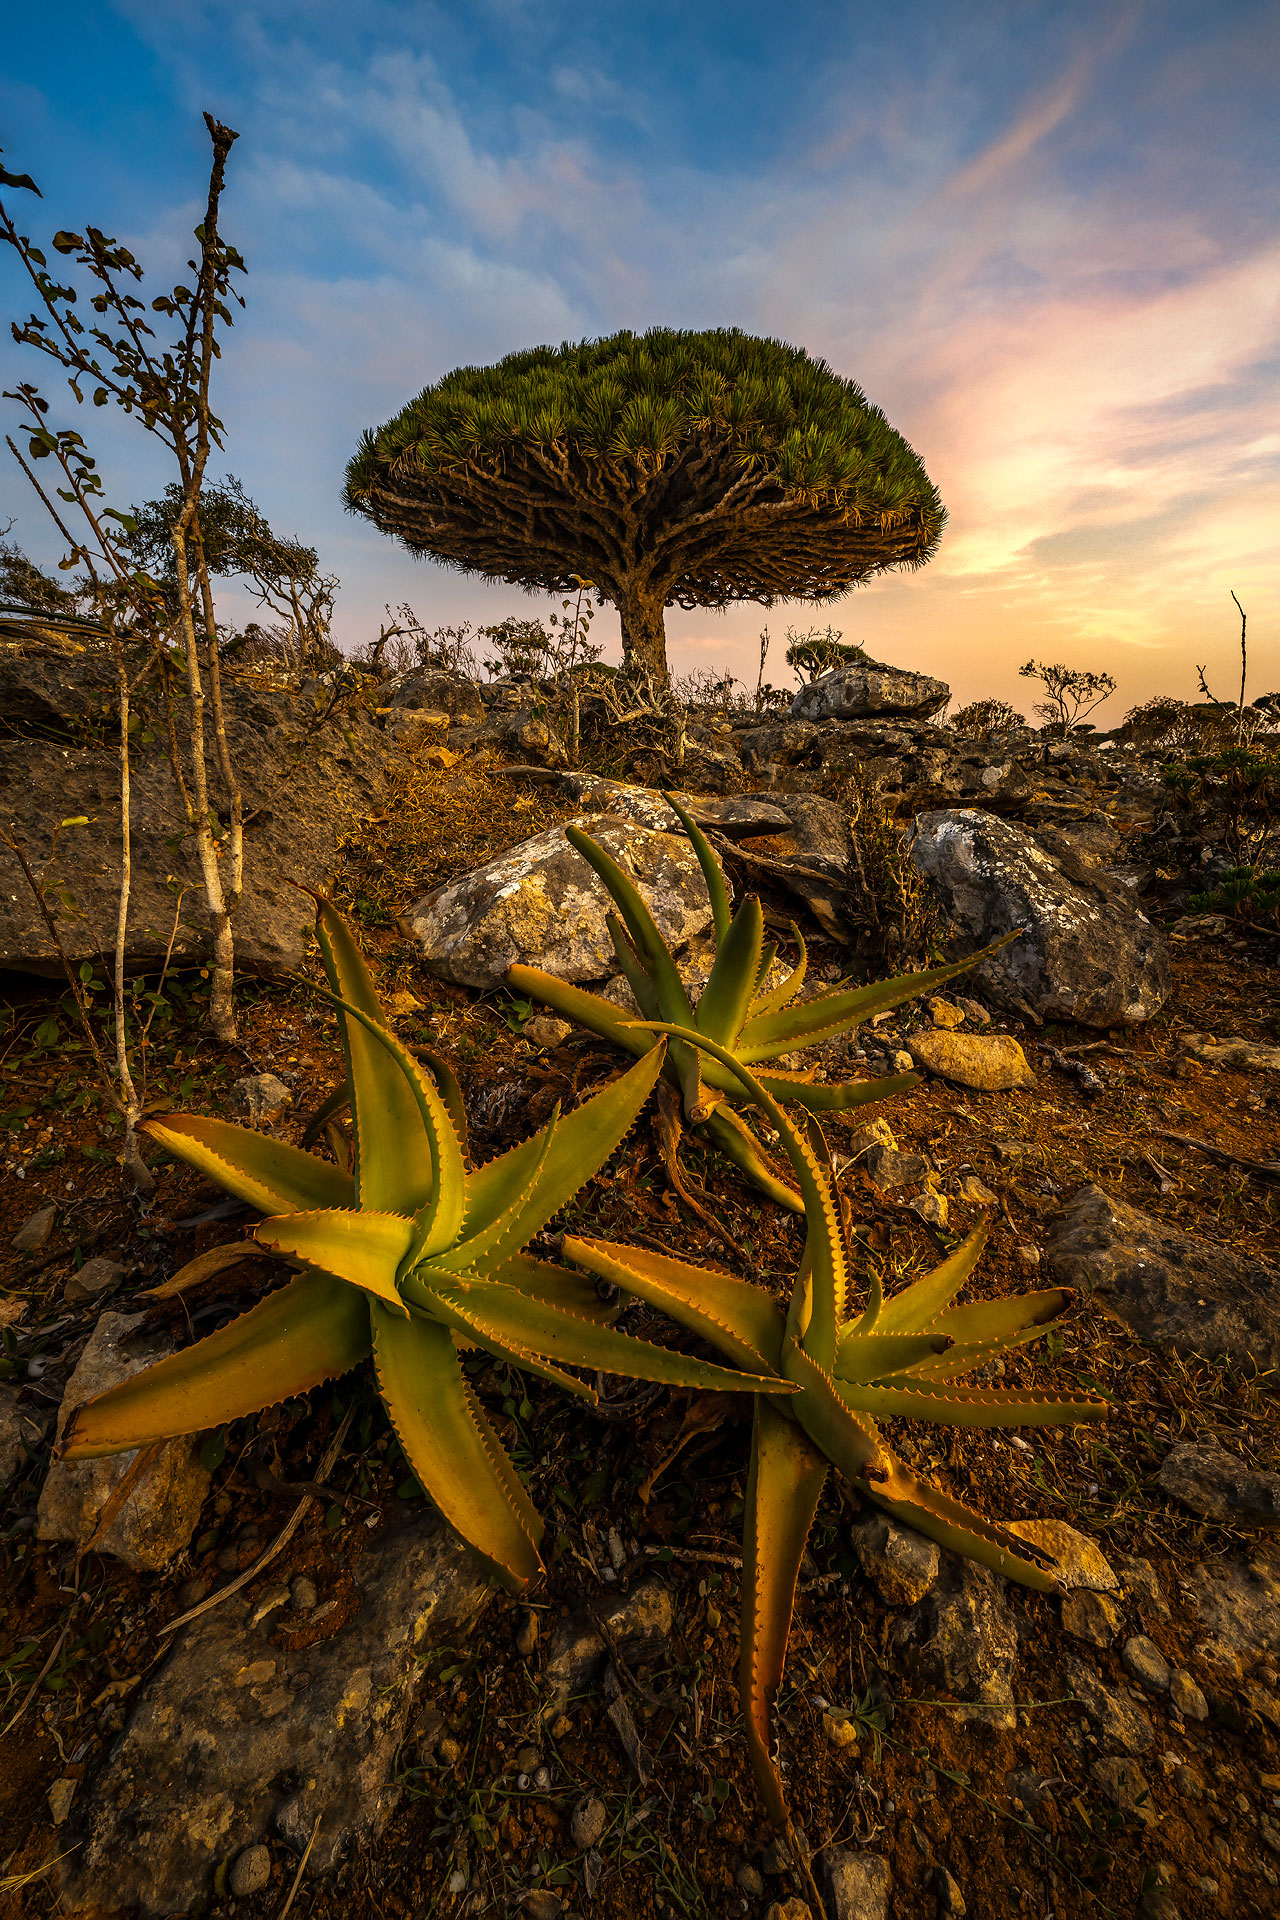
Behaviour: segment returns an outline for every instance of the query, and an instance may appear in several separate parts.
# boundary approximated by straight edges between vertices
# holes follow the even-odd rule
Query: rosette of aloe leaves
[[[568,1368],[596,1370],[687,1387],[793,1393],[794,1387],[669,1350],[614,1329],[590,1279],[527,1255],[526,1245],[601,1167],[634,1122],[664,1063],[657,1049],[569,1114],[474,1171],[468,1171],[457,1125],[440,1090],[386,1023],[371,975],[348,929],[330,903],[315,895],[321,956],[342,1033],[354,1125],[352,1171],[279,1140],[211,1117],[168,1115],[147,1122],[146,1134],[267,1216],[255,1230],[259,1242],[301,1262],[301,1272],[225,1327],[91,1400],[74,1412],[59,1451],[72,1460],[123,1451],[251,1414],[350,1370],[372,1353],[378,1387],[409,1466],[438,1508],[504,1584],[515,1590],[539,1570],[542,1521],[464,1376],[458,1348],[476,1347],[593,1402],[595,1390]]]
[[[790,927],[799,948],[799,962],[776,987],[766,984],[778,949],[764,941],[764,916],[759,898],[748,894],[734,914],[721,864],[705,835],[684,807],[670,793],[664,795],[690,836],[711,901],[716,956],[713,969],[695,1007],[666,942],[631,878],[607,850],[579,827],[566,826],[567,838],[598,875],[618,909],[606,919],[617,960],[645,1023],[666,1022],[671,1037],[662,1075],[680,1095],[685,1121],[702,1130],[770,1199],[796,1212],[805,1210],[803,1196],[779,1176],[757,1134],[730,1102],[758,1103],[754,1089],[812,1112],[846,1111],[894,1096],[919,1082],[914,1072],[836,1085],[818,1082],[811,1071],[786,1070],[767,1063],[842,1033],[958,976],[1007,943],[1005,939],[957,963],[864,986],[837,990],[797,1003],[807,972],[807,951],[797,926]],[[655,1033],[608,1000],[541,970],[517,963],[506,972],[509,986],[637,1056],[658,1044]],[[746,1080],[736,1070],[739,1063],[757,1070]],[[703,1050],[694,1035],[716,1044]]]
[[[563,1240],[563,1256],[651,1304],[718,1347],[727,1359],[754,1372],[782,1374],[798,1389],[788,1402],[756,1398],[745,1522],[739,1685],[753,1770],[769,1813],[785,1829],[789,1823],[781,1779],[771,1755],[771,1702],[782,1678],[800,1562],[829,1466],[896,1519],[1017,1582],[1047,1591],[1056,1587],[1053,1560],[1037,1546],[912,1473],[885,1442],[876,1418],[896,1416],[960,1426],[1009,1427],[1101,1419],[1110,1412],[1107,1401],[1091,1396],[1058,1399],[1033,1389],[961,1385],[960,1376],[1041,1335],[1074,1296],[1064,1288],[955,1305],[981,1251],[986,1232],[975,1232],[939,1266],[887,1299],[875,1273],[856,1303],[848,1246],[825,1143],[812,1115],[802,1135],[767,1089],[728,1049],[687,1027],[671,1036],[705,1051],[737,1076],[777,1129],[804,1200],[807,1230],[802,1261],[786,1311],[763,1286],[644,1249],[570,1235]]]

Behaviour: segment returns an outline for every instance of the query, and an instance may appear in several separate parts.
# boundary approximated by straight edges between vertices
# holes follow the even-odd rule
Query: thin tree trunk
[[[226,904],[210,813],[204,728],[204,693],[186,557],[186,531],[180,520],[171,531],[181,618],[187,658],[192,762],[192,791],[190,814],[213,932],[210,1007],[210,1022],[220,1045],[235,1045],[237,1038],[233,999],[234,953],[230,913]]]
[[[619,595],[617,603],[621,623],[623,654],[623,672],[631,679],[648,678],[655,692],[665,689],[669,680],[665,642],[664,603],[661,595],[639,585]]]
[[[131,893],[131,773],[129,735],[130,703],[129,680],[118,639],[115,646],[119,696],[120,746],[120,808],[122,843],[117,925],[114,958],[114,1010],[116,1066],[124,1124],[124,1161],[138,1191],[148,1194],[154,1190],[154,1179],[141,1155],[136,1131],[141,1109],[129,1062],[124,997],[125,955],[128,913]]]
[[[217,756],[228,803],[228,885],[224,888],[227,912],[233,914],[243,894],[243,794],[230,754],[222,696],[216,622],[211,585],[197,518],[197,576],[200,588],[206,640],[206,656],[209,674],[209,691]]]

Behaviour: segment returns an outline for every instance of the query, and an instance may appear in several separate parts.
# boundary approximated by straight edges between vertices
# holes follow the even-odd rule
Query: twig
[[[1166,1130],[1154,1129],[1155,1136],[1202,1152],[1219,1163],[1231,1167],[1237,1167],[1268,1183],[1280,1183],[1280,1162],[1262,1163],[1237,1156],[1206,1141]]]
[[[297,1871],[284,1903],[276,1920],[284,1920],[292,1905],[299,1886],[320,1825],[321,1816],[317,1814],[306,1848],[299,1862]]]
[[[138,1451],[131,1465],[111,1493],[100,1512],[90,1538],[77,1552],[77,1560],[95,1548],[112,1524],[146,1473],[157,1462],[166,1442],[159,1440]]]
[[[0,1739],[4,1738],[20,1720],[55,1661],[70,1630],[69,1620],[60,1633],[48,1658],[16,1711],[7,1724],[0,1732]]]
[[[315,1496],[309,1493],[304,1496],[272,1545],[228,1585],[165,1625],[160,1630],[161,1637],[170,1634],[217,1606],[255,1579],[278,1554],[293,1536]],[[315,1477],[317,1482],[323,1482],[331,1471],[354,1415],[354,1408],[349,1408],[322,1459]]]

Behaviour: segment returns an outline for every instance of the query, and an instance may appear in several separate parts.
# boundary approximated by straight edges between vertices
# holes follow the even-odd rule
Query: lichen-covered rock
[[[1062,1588],[1105,1592],[1114,1591],[1121,1583],[1097,1542],[1062,1521],[1048,1517],[1004,1522],[1008,1531],[1042,1549],[1054,1558],[1056,1578]]]
[[[1201,1354],[1265,1372],[1280,1366],[1280,1272],[1223,1245],[1191,1237],[1089,1184],[1072,1197],[1055,1220],[1046,1258],[1054,1280],[1096,1297],[1141,1339],[1153,1345],[1168,1345],[1181,1355]]]
[[[933,1027],[909,1036],[906,1045],[915,1064],[956,1084],[978,1090],[999,1091],[1030,1088],[1037,1083],[1022,1047],[1013,1037],[960,1033]]]
[[[1274,1666],[1280,1655],[1280,1547],[1270,1540],[1258,1543],[1246,1558],[1215,1559],[1189,1569],[1179,1575],[1179,1601],[1201,1633],[1196,1652],[1237,1672],[1265,1660]]]
[[[4,1487],[24,1465],[30,1452],[38,1447],[43,1437],[43,1422],[35,1416],[34,1410],[23,1406],[10,1388],[0,1385],[0,1487]]]
[[[1069,1654],[1066,1661],[1066,1683],[1071,1696],[1079,1701],[1105,1744],[1130,1756],[1149,1751],[1154,1741],[1154,1732],[1147,1714],[1134,1702],[1108,1688],[1095,1668]]]
[[[917,868],[934,882],[946,913],[960,936],[959,951],[975,952],[1017,928],[1022,934],[970,975],[994,1003],[1038,1021],[1067,1019],[1091,1027],[1129,1026],[1149,1020],[1166,1001],[1172,985],[1167,944],[1121,885],[1064,850],[1053,855],[1026,830],[974,808],[920,814],[911,853]]]
[[[210,1898],[212,1873],[220,1862],[261,1845],[271,1826],[301,1852],[315,1828],[309,1870],[324,1873],[352,1840],[376,1838],[399,1798],[392,1768],[424,1671],[420,1656],[432,1643],[469,1632],[492,1590],[480,1563],[433,1519],[397,1525],[355,1565],[361,1603],[336,1636],[287,1652],[274,1614],[251,1628],[252,1602],[237,1595],[186,1627],[166,1662],[139,1695],[126,1729],[77,1807],[62,1910],[139,1909],[145,1915],[173,1915]]]
[[[940,1551],[937,1544],[909,1527],[883,1514],[873,1511],[851,1529],[851,1542],[865,1576],[874,1584],[882,1599],[891,1606],[911,1606],[922,1600],[937,1580],[940,1563]]]
[[[1236,1526],[1274,1528],[1280,1525],[1280,1474],[1252,1469],[1241,1459],[1212,1438],[1202,1442],[1187,1442],[1174,1447],[1162,1463],[1157,1479],[1165,1493],[1201,1517]]]
[[[410,670],[396,682],[390,692],[388,704],[392,711],[388,718],[390,725],[415,713],[442,712],[450,718],[463,721],[483,721],[486,710],[477,683],[463,675],[439,668],[424,667]]]
[[[1012,1730],[1018,1723],[1012,1685],[1018,1657],[1018,1632],[1002,1581],[992,1572],[967,1560],[957,1561],[917,1608],[894,1623],[890,1636],[891,1651],[904,1660],[921,1684],[942,1690],[965,1705],[955,1719],[1000,1730]]]
[[[96,1551],[113,1555],[136,1571],[159,1572],[189,1545],[210,1481],[210,1473],[199,1464],[199,1435],[164,1442],[152,1466],[143,1473],[96,1544]],[[105,1506],[138,1457],[136,1450],[83,1461],[55,1460],[48,1472],[38,1503],[37,1530],[39,1539],[72,1542],[82,1549],[94,1535]],[[146,1316],[102,1312],[66,1386],[57,1421],[57,1436],[60,1440],[72,1410],[174,1351],[168,1334],[155,1333],[133,1338]]]
[[[819,723],[825,720],[854,720],[883,715],[926,717],[947,707],[951,692],[945,683],[925,675],[866,660],[839,667],[801,688],[791,703],[792,719]]]
[[[598,979],[612,971],[617,961],[605,922],[613,903],[591,868],[556,825],[414,903],[403,919],[404,930],[420,944],[428,970],[441,977],[485,990],[501,985],[511,964],[530,964],[570,981]],[[632,875],[669,947],[682,947],[710,926],[712,917],[708,893],[692,846],[683,834],[660,832],[623,818],[599,814],[577,820]]]
[[[881,1855],[870,1852],[856,1852],[836,1846],[827,1846],[817,1858],[824,1894],[833,1920],[888,1920],[892,1879],[888,1861]]]
[[[675,1605],[670,1589],[657,1576],[649,1576],[598,1610],[605,1632],[586,1613],[572,1612],[557,1624],[550,1637],[542,1681],[562,1700],[592,1684],[600,1675],[609,1651],[615,1648],[632,1667],[660,1656],[667,1646],[675,1624]]]

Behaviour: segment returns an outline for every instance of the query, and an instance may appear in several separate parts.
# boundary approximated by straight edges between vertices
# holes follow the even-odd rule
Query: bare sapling
[[[151,300],[150,311],[177,322],[177,337],[167,348],[158,344],[143,301],[130,290],[144,272],[132,253],[91,226],[82,234],[60,230],[53,238],[54,251],[74,258],[96,285],[89,302],[99,324],[79,319],[76,287],[60,284],[48,270],[46,256],[18,228],[0,200],[0,233],[16,249],[45,311],[11,327],[15,340],[45,353],[67,372],[69,387],[79,404],[90,386],[94,405],[116,403],[167,446],[177,465],[176,508],[169,530],[175,576],[177,637],[187,673],[189,781],[184,778],[174,736],[174,778],[197,854],[211,927],[210,1023],[220,1044],[235,1044],[233,916],[244,885],[243,800],[227,737],[214,600],[201,523],[201,497],[211,448],[222,446],[222,426],[209,404],[213,362],[220,357],[218,327],[231,325],[230,301],[244,302],[232,285],[232,274],[246,270],[238,251],[220,237],[218,223],[226,160],[237,134],[204,114],[213,149],[205,218],[195,232],[200,254],[187,262],[196,280]],[[70,462],[87,459],[81,435],[51,430],[45,423],[49,405],[28,382],[9,395],[25,408],[33,460],[64,452]],[[120,560],[119,573],[130,582],[125,596],[149,601],[143,624],[156,631],[155,602],[164,598],[157,583]],[[211,792],[207,734],[211,732],[226,818],[219,817]],[[126,536],[137,531],[132,516],[103,508],[97,518],[113,520]],[[39,192],[31,178],[0,171],[0,185]],[[86,560],[84,546],[74,541],[64,567]],[[96,544],[100,561],[121,544],[113,538]],[[83,507],[83,485],[60,496]],[[102,492],[91,460],[84,471],[95,474],[88,496]]]

